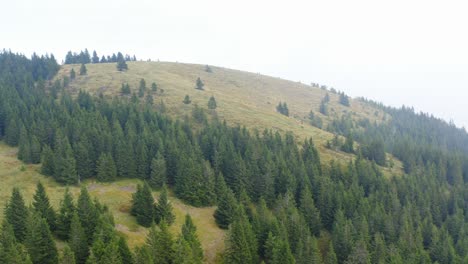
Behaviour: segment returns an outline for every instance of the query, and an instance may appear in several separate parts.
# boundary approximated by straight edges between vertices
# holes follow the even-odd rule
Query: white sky
[[[464,109],[468,98],[468,4],[463,1],[397,0],[389,1],[371,0],[275,1],[172,0],[158,1],[92,0],[70,1],[46,0],[36,1],[15,0],[2,3],[2,14],[0,18],[0,47],[29,55],[34,51],[41,53],[52,53],[61,60],[68,50],[77,51],[87,48],[91,51],[95,49],[99,55],[120,51],[135,55],[140,59],[147,59],[208,64],[261,73],[306,83],[317,82],[342,90],[354,97],[362,96],[395,106],[408,105],[448,120],[453,119],[458,126],[468,127],[468,112]]]

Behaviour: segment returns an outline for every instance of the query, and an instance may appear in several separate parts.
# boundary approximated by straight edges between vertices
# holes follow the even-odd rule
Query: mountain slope
[[[145,79],[148,89],[154,81],[163,92],[154,93],[154,102],[164,101],[170,114],[179,117],[190,115],[192,107],[182,103],[185,95],[189,95],[193,103],[206,108],[209,97],[215,96],[218,107],[215,111],[219,117],[226,120],[229,125],[239,125],[257,129],[262,132],[265,128],[276,130],[283,133],[290,131],[297,137],[301,139],[312,137],[324,160],[336,159],[343,160],[350,160],[353,156],[343,152],[335,151],[325,148],[326,142],[333,139],[333,134],[309,124],[308,114],[311,110],[321,117],[325,128],[328,123],[335,119],[348,114],[356,122],[367,118],[371,122],[383,122],[389,118],[382,110],[368,103],[357,100],[350,99],[350,107],[345,107],[339,103],[339,95],[326,90],[299,83],[254,73],[246,72],[211,66],[212,72],[206,72],[204,65],[164,62],[128,62],[128,72],[118,72],[114,63],[87,64],[87,75],[81,76],[77,75],[75,80],[70,83],[69,90],[75,94],[81,89],[96,94],[101,93],[106,96],[119,96],[122,83],[128,83],[132,91],[137,94],[140,80]],[[328,92],[330,97],[329,108],[330,115],[326,116],[319,113],[320,102]],[[56,78],[68,77],[72,68],[78,73],[80,65],[63,65]],[[389,155],[395,165],[392,169],[383,168],[387,174],[402,174],[401,163]],[[275,110],[279,102],[287,102],[289,109],[289,117],[283,116]],[[205,91],[195,90],[195,83],[198,76],[205,83]]]

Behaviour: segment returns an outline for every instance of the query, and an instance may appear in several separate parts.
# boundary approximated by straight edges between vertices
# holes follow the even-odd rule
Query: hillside
[[[137,94],[140,80],[145,79],[148,89],[154,81],[163,92],[153,93],[155,104],[163,100],[170,114],[177,117],[190,115],[193,103],[205,108],[211,95],[215,97],[218,105],[216,112],[219,117],[227,121],[229,125],[239,125],[262,131],[266,128],[276,130],[282,133],[290,131],[299,139],[312,137],[320,152],[323,160],[327,161],[333,159],[344,161],[349,160],[354,156],[343,152],[330,150],[325,147],[327,141],[333,139],[334,134],[310,125],[308,117],[311,110],[322,119],[325,129],[328,123],[345,115],[351,117],[354,122],[366,119],[373,123],[387,122],[390,116],[380,109],[371,104],[358,100],[350,99],[350,108],[339,103],[339,95],[323,89],[312,86],[259,74],[211,66],[212,72],[205,72],[205,65],[165,62],[128,62],[129,70],[124,72],[117,71],[114,63],[87,64],[87,75],[81,76],[77,75],[75,80],[71,82],[68,88],[72,94],[77,94],[79,90],[84,90],[96,95],[100,93],[106,96],[119,96],[122,83],[128,83],[132,91]],[[402,175],[402,163],[390,155],[386,155],[394,164],[393,168],[382,168],[387,175]],[[62,66],[57,76],[60,79],[70,74],[71,68],[78,72],[80,65],[67,64]],[[321,101],[328,92],[330,97],[328,117],[319,113],[319,109]],[[280,114],[275,110],[279,102],[287,102],[289,109],[289,117]],[[204,91],[195,89],[195,81],[199,76],[204,83]],[[186,105],[182,103],[185,95],[189,95],[192,100],[192,105]]]

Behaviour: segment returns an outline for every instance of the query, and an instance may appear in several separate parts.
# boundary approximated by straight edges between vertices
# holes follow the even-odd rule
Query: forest
[[[18,158],[25,163],[41,164],[41,173],[64,185],[78,185],[86,179],[109,182],[122,178],[138,178],[144,182],[133,196],[132,213],[140,225],[151,228],[145,244],[130,250],[124,238],[116,231],[112,216],[103,204],[92,199],[83,187],[76,202],[66,193],[59,208],[50,207],[45,188],[39,182],[32,206],[25,203],[20,190],[13,188],[0,231],[0,263],[203,263],[203,255],[191,217],[187,215],[180,234],[175,236],[167,230],[172,221],[171,209],[164,197],[168,187],[185,203],[199,207],[217,205],[213,217],[220,228],[227,230],[226,248],[219,260],[223,263],[437,263],[468,263],[468,135],[465,131],[443,121],[405,108],[397,109],[379,106],[392,117],[387,123],[377,124],[363,121],[356,123],[337,120],[328,130],[350,137],[362,145],[353,161],[334,160],[322,162],[313,138],[299,141],[290,133],[283,134],[270,129],[258,131],[230,125],[200,107],[195,107],[193,115],[180,119],[170,117],[162,108],[136,98],[94,96],[82,90],[74,97],[67,90],[63,81],[52,81],[60,66],[52,55],[27,57],[4,50],[0,55],[0,139],[9,145],[18,147]],[[388,165],[370,150],[377,148],[393,154],[403,162],[405,174],[401,176],[385,177],[378,165]],[[156,204],[151,195],[151,189],[163,191]],[[58,251],[57,240],[66,245]],[[342,94],[343,102],[349,104],[348,98]]]

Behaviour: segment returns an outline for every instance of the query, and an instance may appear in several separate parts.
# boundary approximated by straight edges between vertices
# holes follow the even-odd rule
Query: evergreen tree
[[[152,187],[158,189],[162,187],[163,185],[167,183],[167,175],[166,162],[164,158],[159,151],[156,155],[156,157],[152,159],[151,166],[151,172],[150,176],[149,183]]]
[[[196,233],[196,227],[193,222],[192,219],[189,214],[186,214],[185,219],[185,221],[182,227],[181,236],[181,237],[187,244],[192,252],[191,255],[194,260],[195,263],[202,263],[203,261],[203,251],[201,247],[201,244]]]
[[[36,136],[32,136],[31,141],[31,150],[30,155],[31,153],[30,159],[31,163],[36,164],[40,163],[41,161],[41,154],[42,150],[41,148],[41,144]]]
[[[53,152],[51,148],[47,145],[46,144],[42,152],[42,157],[41,162],[42,164],[41,169],[41,173],[45,175],[51,176],[55,174],[55,157]]]
[[[191,99],[190,99],[189,95],[186,95],[183,101],[184,104],[190,104],[191,103]]]
[[[107,63],[108,62],[105,56],[103,55],[100,60],[100,63]]]
[[[24,202],[24,200],[18,188],[14,187],[13,190],[12,195],[6,206],[5,211],[5,217],[8,222],[13,228],[16,239],[20,242],[24,242],[27,235],[27,222],[29,214],[28,210]]]
[[[205,72],[212,73],[212,69],[211,68],[209,65],[205,65]]]
[[[154,199],[151,192],[150,186],[146,183],[142,186],[137,184],[137,190],[132,196],[132,203],[131,214],[136,217],[137,222],[141,225],[147,227],[151,226],[153,222],[154,214]]]
[[[216,191],[221,195],[218,199],[218,206],[214,213],[215,220],[218,226],[223,229],[228,229],[228,228],[232,221],[237,208],[237,202],[235,197],[232,191],[226,185],[221,175],[219,181],[217,188],[220,191]]]
[[[151,252],[148,246],[146,245],[137,248],[135,254],[135,259],[134,263],[141,264],[151,264],[155,263],[153,261]],[[177,263],[179,262],[174,262]]]
[[[138,95],[139,97],[143,97],[146,91],[146,81],[143,79],[141,79],[139,85],[139,90]]]
[[[54,231],[56,230],[56,214],[54,210],[50,204],[49,199],[47,195],[44,187],[40,181],[37,185],[37,187],[36,192],[33,197],[33,207],[35,211],[38,215],[46,220],[51,230]]]
[[[156,83],[154,81],[151,85],[151,88],[153,92],[157,92],[157,90],[158,88]]]
[[[63,200],[60,202],[60,206],[59,213],[57,217],[57,228],[56,232],[58,237],[63,240],[68,240],[70,232],[71,227],[71,223],[73,215],[76,209],[71,195],[68,188],[65,191]]]
[[[299,209],[300,211],[303,215],[309,227],[311,232],[314,236],[318,236],[320,235],[321,223],[320,214],[318,210],[315,206],[314,201],[312,197],[312,195],[308,186],[306,186],[301,193],[300,203],[300,207]]]
[[[107,153],[102,153],[99,158],[97,164],[97,180],[103,182],[108,182],[116,180],[117,172],[116,166],[111,154]]]
[[[128,70],[128,66],[124,59],[121,59],[117,61],[117,70],[120,71],[124,71]]]
[[[77,264],[82,264],[86,263],[86,261],[89,255],[89,251],[87,238],[84,230],[79,219],[77,212],[75,211],[73,214],[70,226],[70,234],[68,239],[70,247],[74,254],[75,258]]]
[[[275,237],[270,233],[266,243],[270,249],[268,250],[271,252],[271,256],[268,256],[269,260],[269,263],[274,264],[295,264],[295,260],[288,244],[286,240],[279,239]],[[312,263],[316,263],[314,262],[309,262]]]
[[[153,225],[151,228],[147,238],[146,244],[148,245],[150,253],[154,263],[169,264],[173,263],[174,253],[173,241],[172,236],[168,229],[168,227],[164,220],[159,224],[159,230],[156,230],[156,227]]]
[[[322,100],[320,104],[319,111],[322,114],[326,116],[328,115],[328,106],[326,102]]]
[[[75,257],[75,256],[73,252],[68,245],[65,245],[62,256],[60,258],[59,263],[62,264],[76,264]]]
[[[200,78],[198,77],[196,81],[196,89],[200,90],[204,90],[204,84]]]
[[[338,264],[338,262],[336,254],[333,247],[333,243],[330,242],[328,251],[327,255],[325,259],[325,264]]]
[[[175,243],[174,248],[174,252],[173,263],[184,264],[199,264],[204,263],[200,260],[193,255],[193,252],[188,243],[188,242],[183,239],[179,237]]]
[[[134,262],[132,253],[129,248],[126,240],[122,237],[120,237],[119,242],[119,253],[123,264],[133,264]],[[139,264],[138,262],[137,264]]]
[[[26,163],[30,163],[31,161],[31,149],[29,137],[26,128],[22,124],[20,131],[19,146],[18,155],[18,159],[19,159]]]
[[[76,77],[76,73],[74,69],[72,68],[70,72],[70,80],[72,80],[73,81]]]
[[[81,64],[80,69],[80,75],[86,75],[87,73],[87,69],[85,65],[86,64]]]
[[[152,105],[154,104],[154,100],[152,95],[150,94],[149,93],[146,97],[146,104],[148,105]]]
[[[340,93],[339,98],[339,100],[340,104],[341,104],[348,107],[350,106],[350,104],[348,96],[343,93]]]
[[[211,96],[208,102],[208,108],[211,109],[212,109],[212,110],[217,108],[217,104],[215,98],[212,96]]]
[[[76,163],[68,138],[60,133],[58,133],[57,138],[55,143],[54,172],[54,177],[57,182],[68,185],[75,184],[79,182],[76,171]]]
[[[347,136],[343,145],[341,146],[341,150],[348,153],[354,153],[354,141],[352,136],[351,134]]]
[[[251,226],[245,214],[243,206],[241,206],[236,212],[235,219],[231,225],[228,234],[226,243],[226,247],[224,259],[224,263],[228,264],[235,263],[258,263],[257,246],[257,242]]]
[[[161,193],[157,202],[155,206],[154,212],[154,218],[156,223],[158,224],[162,221],[164,221],[169,225],[170,225],[174,222],[175,218],[175,216],[172,211],[172,206],[168,199],[167,189],[165,185],[164,185],[161,191]]]
[[[26,246],[32,261],[35,264],[58,264],[58,252],[47,222],[47,221],[38,215],[34,215],[30,221],[31,221],[28,234],[25,243]]]
[[[85,232],[88,243],[90,246],[94,240],[94,235],[98,221],[99,212],[98,212],[96,207],[89,194],[87,189],[84,185],[81,189],[80,195],[78,199],[77,206],[77,212],[82,226]]]
[[[27,264],[32,264],[28,253],[24,247],[16,240],[13,228],[8,222],[4,220],[2,226],[0,230],[0,263],[4,263]]]
[[[123,84],[125,83],[122,83],[121,90],[121,94],[125,95],[129,95],[131,94],[131,90],[129,84],[127,83]]]
[[[99,63],[99,58],[95,50],[94,52],[93,50],[92,63]]]

